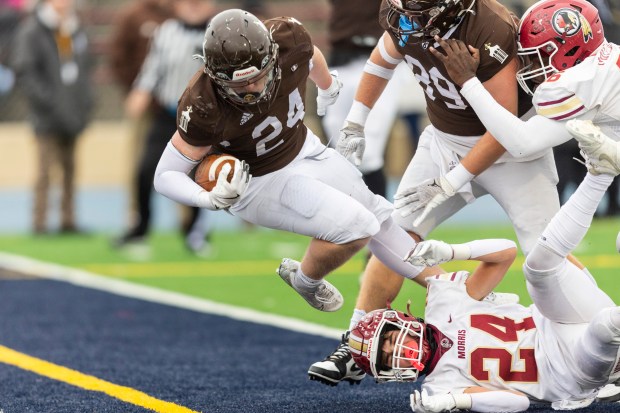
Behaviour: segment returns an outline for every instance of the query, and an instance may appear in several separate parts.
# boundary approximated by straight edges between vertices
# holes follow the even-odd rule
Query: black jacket
[[[71,34],[71,55],[61,58],[55,37],[55,30],[44,22],[40,7],[34,13],[22,22],[15,39],[12,62],[17,75],[17,84],[25,94],[29,102],[31,118],[35,133],[42,135],[58,135],[74,139],[87,125],[93,105],[93,97],[91,81],[91,61],[86,33],[77,25]],[[61,71],[65,76],[65,82]]]

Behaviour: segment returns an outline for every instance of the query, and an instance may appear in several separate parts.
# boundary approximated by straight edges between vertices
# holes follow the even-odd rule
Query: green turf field
[[[185,250],[177,234],[154,234],[150,240],[150,258],[110,249],[109,238],[103,235],[45,236],[0,236],[0,250],[69,266],[108,276],[210,299],[216,301],[298,318],[338,328],[346,328],[356,297],[359,279],[364,263],[362,253],[328,277],[345,296],[345,307],[336,313],[322,313],[314,310],[276,275],[275,271],[282,257],[301,258],[308,242],[307,238],[283,232],[264,230],[249,230],[241,232],[218,232],[213,235],[213,253],[207,258],[197,258]],[[615,277],[620,276],[620,256],[615,249],[615,239],[620,226],[620,220],[595,220],[586,238],[575,252],[595,276],[599,284],[616,302],[620,302],[620,288]],[[448,226],[433,232],[433,237],[456,243],[478,238],[514,238],[511,227],[499,225],[486,227]],[[521,271],[522,257],[520,256],[496,291],[517,292],[525,305],[530,303]],[[403,308],[407,299],[411,299],[413,312],[422,314],[425,290],[408,281],[393,307]],[[471,269],[475,263],[450,263],[445,266],[446,270]]]

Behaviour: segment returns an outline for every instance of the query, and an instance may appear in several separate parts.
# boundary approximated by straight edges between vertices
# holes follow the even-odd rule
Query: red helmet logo
[[[557,33],[561,35],[572,36],[576,34],[581,28],[581,22],[580,15],[575,9],[562,8],[554,13],[552,20],[552,27]]]

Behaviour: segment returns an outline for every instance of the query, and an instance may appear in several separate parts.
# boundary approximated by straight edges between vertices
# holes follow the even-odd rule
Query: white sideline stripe
[[[195,311],[201,313],[212,314],[246,322],[277,327],[292,331],[330,338],[339,339],[344,331],[288,317],[271,314],[220,303],[187,295],[107,277],[86,271],[37,260],[18,255],[0,252],[0,268],[4,268],[49,279],[66,282],[75,285],[118,295]]]

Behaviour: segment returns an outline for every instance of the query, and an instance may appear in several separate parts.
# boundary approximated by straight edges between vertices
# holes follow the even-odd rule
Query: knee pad
[[[606,308],[597,313],[590,322],[592,335],[593,334],[601,343],[620,344],[620,308],[616,307]]]
[[[306,218],[311,218],[315,216],[321,205],[326,202],[324,194],[314,193],[307,189],[312,187],[313,179],[303,176],[293,176],[286,182],[280,195],[280,199],[283,205],[295,212]]]
[[[525,266],[534,272],[545,272],[556,268],[564,261],[565,257],[564,257],[549,246],[549,245],[539,238],[536,244],[530,253],[526,256]]]
[[[307,220],[306,225],[313,225],[320,239],[338,244],[342,244],[373,236],[380,230],[379,220],[374,213],[357,200],[332,188],[318,187],[315,179],[305,176],[292,176],[285,184],[281,191],[280,198],[281,204]]]
[[[353,211],[352,211],[345,217],[341,215],[337,222],[337,225],[340,229],[341,234],[338,241],[332,241],[336,243],[345,243],[364,238],[372,237],[380,231],[380,224],[376,217],[369,211],[363,208],[357,208]]]

